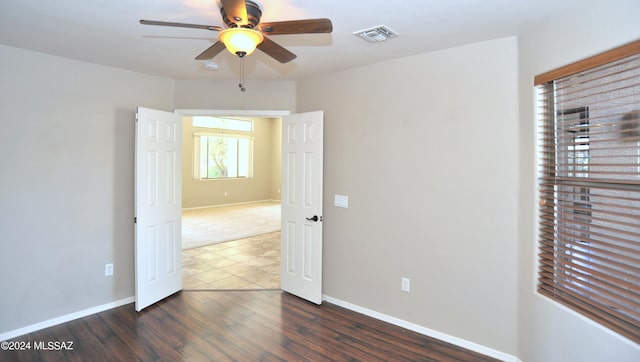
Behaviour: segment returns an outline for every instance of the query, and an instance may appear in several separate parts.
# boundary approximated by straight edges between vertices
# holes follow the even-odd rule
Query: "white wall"
[[[328,296],[512,355],[516,354],[517,252],[517,173],[518,169],[517,42],[514,37],[480,43],[386,62],[298,82],[298,111],[323,110],[325,115],[324,178],[324,292]],[[335,208],[332,202],[334,194],[349,195],[349,209]],[[401,277],[411,277],[411,293],[401,293]]]
[[[0,301],[0,333],[130,297],[134,294],[133,245],[134,116],[137,105],[171,112],[174,81],[51,56],[0,45],[0,120],[1,124],[0,139],[0,275],[3,279]],[[114,262],[115,276],[104,277],[104,264]]]
[[[534,76],[640,38],[640,3],[636,0],[618,0],[604,1],[590,0],[583,3],[581,8],[574,9],[568,14],[559,14],[556,18],[536,24],[533,28],[522,29],[519,39],[520,97],[520,125],[519,244],[519,301],[518,356],[524,362],[609,361],[640,361],[640,346],[629,341],[535,293],[536,279],[536,189],[535,120],[533,82]]]

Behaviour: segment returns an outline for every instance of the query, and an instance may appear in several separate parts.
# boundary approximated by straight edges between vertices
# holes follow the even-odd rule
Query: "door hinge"
[[[137,223],[137,217],[134,217],[134,223]]]

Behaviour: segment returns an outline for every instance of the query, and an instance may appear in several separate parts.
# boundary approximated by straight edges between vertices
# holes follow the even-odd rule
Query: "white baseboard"
[[[8,340],[30,333],[46,328],[98,313],[128,304],[135,302],[135,297],[132,296],[124,299],[90,308],[69,314],[51,319],[14,330],[0,334],[0,341]]]
[[[421,326],[390,316],[362,307],[325,295],[323,295],[323,300],[339,306],[368,316],[436,339],[479,353],[507,362],[520,362],[520,360],[515,356],[455,337]],[[46,328],[98,313],[135,302],[135,297],[124,298],[124,299],[90,308],[41,322],[0,334],[0,341],[5,341]]]
[[[507,362],[521,362],[516,356],[508,354],[462,339],[452,336],[421,326],[390,316],[362,307],[349,303],[323,294],[323,300],[341,307],[357,312],[382,321],[407,329],[463,348],[488,356]]]
[[[186,208],[182,208],[181,211],[186,211],[204,209],[223,207],[234,206],[249,204],[257,203],[270,202],[276,202],[280,203],[282,201],[278,199],[263,199],[265,200],[260,200],[241,202],[237,203],[223,204],[204,206]]]

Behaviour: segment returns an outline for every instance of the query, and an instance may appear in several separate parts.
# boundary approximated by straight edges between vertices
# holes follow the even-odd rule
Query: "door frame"
[[[292,114],[292,111],[280,110],[234,110],[212,109],[174,109],[174,112],[182,117],[187,116],[228,116],[257,117],[272,118],[277,117],[281,118]],[[281,133],[283,125],[281,125]],[[282,205],[282,200],[280,202]]]
[[[231,110],[209,109],[175,109],[173,112],[182,116],[242,116],[269,117],[280,117],[289,115],[293,112],[289,111],[279,110]]]

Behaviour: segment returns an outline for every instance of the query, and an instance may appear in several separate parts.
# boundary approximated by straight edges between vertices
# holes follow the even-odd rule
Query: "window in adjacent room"
[[[253,148],[253,122],[249,120],[232,119],[213,117],[193,117],[193,126],[199,128],[206,128],[208,132],[194,132],[194,179],[212,179],[245,178],[252,176]]]
[[[539,94],[540,148],[539,282],[538,289],[540,293],[563,304],[640,344],[640,41],[636,42],[536,77],[535,81]]]
[[[215,117],[209,116],[194,116],[192,121],[193,127],[206,128],[221,130],[237,131],[246,132],[253,132],[253,121],[240,119],[226,118]]]

